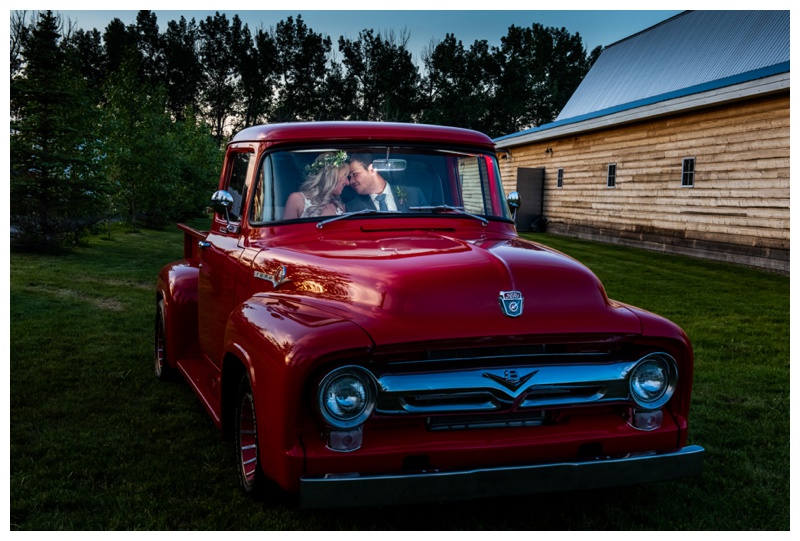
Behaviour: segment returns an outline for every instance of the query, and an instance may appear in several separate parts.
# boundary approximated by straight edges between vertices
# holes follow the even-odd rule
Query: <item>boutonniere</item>
[[[395,196],[399,205],[404,205],[406,202],[408,197],[405,191],[402,187],[396,187],[395,190]]]

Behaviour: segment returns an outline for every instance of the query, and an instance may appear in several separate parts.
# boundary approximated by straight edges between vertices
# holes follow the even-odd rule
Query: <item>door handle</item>
[[[209,247],[210,245],[211,247],[211,243],[207,241],[202,240],[198,242],[198,246],[200,249],[204,249]]]

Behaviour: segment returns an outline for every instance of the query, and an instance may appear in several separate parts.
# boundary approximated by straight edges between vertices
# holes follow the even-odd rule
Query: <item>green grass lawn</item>
[[[577,258],[598,274],[612,298],[661,314],[681,325],[694,342],[696,367],[689,442],[708,449],[703,476],[677,481],[623,488],[438,505],[328,511],[302,511],[287,503],[249,500],[238,492],[232,443],[222,441],[208,416],[185,382],[161,383],[154,378],[151,359],[155,278],[160,267],[182,255],[182,235],[178,230],[132,233],[117,228],[111,240],[96,236],[72,253],[60,257],[12,253],[10,260],[10,443],[10,529],[15,530],[254,529],[371,530],[503,530],[787,530],[789,526],[789,278],[733,266],[539,234],[528,236]]]

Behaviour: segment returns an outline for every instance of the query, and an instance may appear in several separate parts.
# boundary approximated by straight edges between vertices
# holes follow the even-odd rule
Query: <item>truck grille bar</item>
[[[519,411],[556,407],[602,404],[629,400],[628,374],[638,361],[634,360],[599,364],[586,364],[534,365],[435,371],[422,373],[384,374],[377,378],[379,392],[375,412],[388,415],[417,414],[445,414],[449,413]]]

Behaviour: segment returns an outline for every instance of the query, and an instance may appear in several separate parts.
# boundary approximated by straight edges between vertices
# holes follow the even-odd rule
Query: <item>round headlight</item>
[[[363,423],[369,416],[374,408],[376,395],[374,379],[370,373],[359,367],[350,366],[337,369],[328,374],[320,384],[318,397],[320,410],[325,420],[332,426],[336,428],[353,428]]]
[[[677,370],[675,361],[671,356],[664,354],[652,354],[641,359],[632,370],[629,379],[630,390],[632,398],[639,406],[649,409],[660,408],[672,397],[677,381]]]

